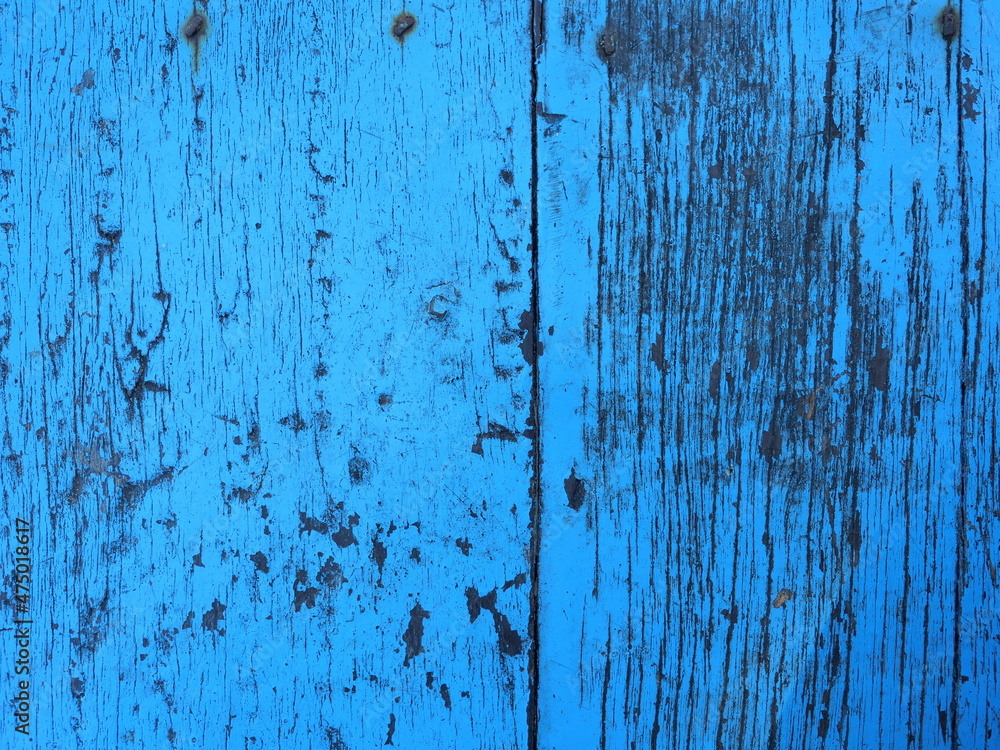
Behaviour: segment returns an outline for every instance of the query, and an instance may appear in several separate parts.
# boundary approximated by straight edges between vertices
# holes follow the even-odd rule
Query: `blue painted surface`
[[[987,4],[962,3],[960,33],[947,40],[938,4],[632,2],[605,6],[562,0],[545,4],[547,33],[539,71],[547,129],[540,143],[540,257],[543,504],[540,569],[540,748],[990,748],[1000,744],[996,497],[997,244],[995,79],[999,38]]]
[[[6,3],[3,56],[4,274],[3,524],[23,515],[33,523],[32,745],[48,748],[274,748],[523,747],[526,741],[529,589],[517,576],[528,573],[530,442],[523,437],[532,384],[517,320],[530,303],[528,250],[530,142],[528,7],[408,3],[418,22],[401,43],[391,33],[399,7],[359,4],[210,3],[206,36],[189,43],[181,33],[193,7],[183,3],[76,3],[54,6]],[[470,623],[467,588],[496,600]],[[5,710],[0,746],[26,747]],[[493,423],[510,430],[509,439],[479,438]]]
[[[406,5],[11,3],[0,6],[6,32],[0,54],[0,221],[6,252],[0,261],[0,389],[4,577],[3,691],[17,695],[18,616],[30,621],[30,737],[19,733],[13,709],[0,722],[1,746],[53,748],[602,748],[995,748],[1000,660],[997,584],[997,203],[994,195],[997,23],[988,4],[879,3],[583,2]],[[17,588],[18,518],[29,523],[30,591]]]

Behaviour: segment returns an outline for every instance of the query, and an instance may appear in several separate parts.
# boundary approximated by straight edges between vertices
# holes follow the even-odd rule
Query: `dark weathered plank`
[[[359,3],[38,3],[17,0],[2,7],[3,309],[3,523],[22,517],[33,524],[31,732],[37,747],[209,748],[524,747],[526,740],[530,441],[524,435],[532,385],[518,321],[529,306],[530,60],[527,5],[469,3],[374,5]],[[5,748],[20,740],[8,713],[0,730]]]
[[[945,13],[934,3],[816,2],[765,3],[638,0],[608,4],[560,0],[544,5],[544,44],[539,66],[539,194],[543,497],[540,570],[540,748],[986,748],[996,746],[998,675],[996,405],[997,330],[996,85],[998,35],[987,4],[968,3]]]

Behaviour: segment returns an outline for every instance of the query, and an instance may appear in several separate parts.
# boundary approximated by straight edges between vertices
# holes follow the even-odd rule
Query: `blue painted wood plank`
[[[1000,44],[994,15],[986,4],[796,2],[767,3],[552,0],[544,5],[544,37],[539,63],[539,256],[542,491],[539,585],[539,748],[988,748],[997,746],[998,629],[996,476],[997,248],[995,82]]]
[[[636,0],[607,7],[567,1],[534,6],[321,7],[7,4],[2,69],[2,327],[4,553],[14,564],[1,596],[13,613],[3,653],[16,710],[19,650],[30,651],[27,707],[34,744],[50,747],[741,747],[990,747],[996,740],[996,401],[996,202],[990,180],[996,29],[984,5],[790,3],[780,8]],[[533,540],[529,484],[539,470],[543,514]],[[7,746],[22,741],[15,711],[1,729]]]
[[[405,4],[13,2],[2,6],[2,224],[3,550],[8,562],[16,549],[16,517],[31,526],[30,740],[18,734],[10,711],[0,723],[3,747],[90,748],[205,748],[524,747],[527,737],[530,441],[525,435],[532,381],[518,321],[530,304],[528,231],[531,165],[530,48],[527,5],[413,2]],[[4,674],[17,655],[5,637]],[[14,580],[6,577],[3,600],[13,604]]]

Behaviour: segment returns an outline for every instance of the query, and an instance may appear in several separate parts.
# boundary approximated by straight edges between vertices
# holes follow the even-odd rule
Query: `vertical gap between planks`
[[[974,421],[969,409],[970,378],[973,390],[977,390],[978,351],[971,352],[970,318],[975,313],[977,327],[979,323],[979,315],[974,312],[967,293],[962,296],[961,311],[962,335],[959,388],[959,416],[962,427],[959,432],[959,470],[956,509],[955,574],[953,603],[954,609],[952,643],[952,680],[949,713],[949,750],[957,750],[960,746],[960,725],[963,642],[963,598],[965,587],[963,580],[968,569],[967,530],[968,523],[966,509],[969,473],[971,469],[968,433],[964,427]],[[963,77],[959,60],[962,48],[961,25],[956,39],[947,41],[947,65],[954,70],[954,87],[957,124],[956,168],[960,206],[959,219],[960,276],[963,289],[969,289],[971,281],[970,267],[971,253],[969,230],[970,212],[968,189],[969,169],[961,91]],[[964,19],[964,9],[959,1],[959,20]],[[983,201],[987,201],[987,194],[984,190]],[[956,42],[954,56],[952,42]]]
[[[537,106],[539,86],[538,63],[543,37],[543,0],[524,0],[532,3],[529,15],[530,55],[530,89],[529,112],[531,127],[530,227],[531,257],[531,331],[525,334],[533,336],[531,398],[530,414],[532,434],[532,475],[530,479],[530,568],[529,631],[530,642],[529,657],[529,690],[527,711],[528,750],[538,750],[540,660],[539,662],[540,568],[542,501],[541,493],[542,475],[540,394],[540,378],[539,363],[541,326],[539,296],[539,154]]]

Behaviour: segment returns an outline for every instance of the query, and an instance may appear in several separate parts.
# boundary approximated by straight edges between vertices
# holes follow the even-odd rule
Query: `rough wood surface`
[[[528,5],[467,2],[372,5],[361,3],[12,2],[2,6],[3,312],[3,522],[22,516],[33,523],[32,738],[44,748],[208,748],[525,747],[528,688],[530,441],[525,435],[532,380],[519,323],[530,302],[531,107]],[[25,747],[5,711],[0,745]]]
[[[568,750],[771,748],[994,748],[1000,740],[996,395],[998,303],[995,99],[999,25],[988,3],[637,0],[403,4],[12,1],[0,4],[0,230],[0,389],[4,578],[3,695],[16,699],[20,640],[30,641],[30,739],[9,710],[0,726],[3,747],[354,750],[373,747]],[[30,594],[18,588],[19,560],[30,556]]]
[[[1000,744],[997,570],[996,378],[998,324],[996,167],[997,21],[989,4],[968,2],[947,12],[937,3],[831,2],[750,3],[641,0],[610,4],[556,0],[545,4],[539,99],[545,129],[540,139],[539,230],[543,474],[539,621],[540,748],[991,748]]]

